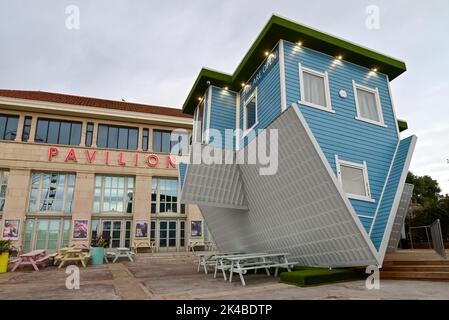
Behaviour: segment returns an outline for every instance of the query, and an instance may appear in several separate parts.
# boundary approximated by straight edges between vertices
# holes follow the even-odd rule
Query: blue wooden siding
[[[252,139],[255,137],[255,133],[257,129],[262,129],[268,126],[276,117],[281,111],[281,95],[280,80],[279,57],[279,51],[277,45],[272,51],[276,56],[271,65],[267,68],[265,65],[267,58],[254,74],[246,83],[253,84],[249,89],[242,89],[240,92],[240,113],[239,124],[241,130],[243,130],[243,126],[244,112],[243,108],[244,104],[254,91],[257,90],[257,124],[249,135],[244,138],[242,136],[239,144],[244,146]]]
[[[397,193],[401,176],[403,172],[405,163],[407,159],[409,152],[411,152],[411,147],[413,136],[400,141],[398,149],[395,157],[390,175],[388,179],[383,198],[382,198],[376,218],[374,222],[373,228],[370,236],[376,248],[379,250],[386,226],[392,210],[393,203],[396,197],[400,197],[401,195]]]
[[[210,129],[214,129],[219,130],[222,138],[221,141],[217,141],[210,137],[209,143],[214,146],[233,150],[235,147],[235,138],[234,131],[236,128],[236,99],[237,93],[232,91],[216,87],[212,87],[212,95],[210,121]],[[227,131],[226,133],[226,129],[230,129],[234,132]]]
[[[335,58],[304,47],[298,47],[292,43],[284,41],[286,85],[286,95],[287,105],[297,102],[300,109],[334,172],[336,174],[335,155],[338,155],[339,159],[359,163],[367,162],[371,194],[375,202],[371,202],[349,199],[357,214],[374,217],[379,199],[397,143],[398,139],[393,110],[389,94],[387,77],[380,73],[372,73],[368,69],[343,61],[336,60]],[[322,72],[328,71],[331,105],[335,113],[328,112],[300,104],[299,64],[307,68]],[[378,88],[379,92],[384,121],[387,128],[355,119],[357,114],[352,81],[371,88]],[[371,223],[369,218],[361,218],[361,222],[368,231]],[[341,98],[338,93],[343,88],[347,93],[347,98]]]
[[[187,170],[187,164],[181,162],[181,163],[178,164],[179,176],[180,189],[182,190],[184,182],[186,170]]]

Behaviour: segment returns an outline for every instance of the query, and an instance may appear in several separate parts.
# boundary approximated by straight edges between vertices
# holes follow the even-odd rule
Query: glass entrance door
[[[120,247],[121,237],[121,227],[122,221],[120,220],[106,220],[102,222],[102,235],[104,239],[108,242],[110,248],[115,248]]]
[[[175,220],[161,220],[159,223],[159,248],[175,248],[176,246],[176,241],[177,221]]]

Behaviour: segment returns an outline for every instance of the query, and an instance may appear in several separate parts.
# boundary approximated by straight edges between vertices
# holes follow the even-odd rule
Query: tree
[[[440,195],[441,190],[437,181],[426,175],[424,176],[416,176],[411,172],[409,171],[406,182],[414,185],[414,188],[412,198],[412,205],[406,220],[406,228],[408,231],[410,226],[423,226],[432,224],[436,219],[440,219],[441,226],[443,237],[446,240],[449,236],[449,195],[444,196]]]
[[[412,204],[418,204],[424,207],[429,207],[437,204],[438,200],[440,197],[439,193],[441,192],[438,182],[427,175],[423,176],[416,176],[410,171],[407,176],[406,182],[414,185],[412,200]]]

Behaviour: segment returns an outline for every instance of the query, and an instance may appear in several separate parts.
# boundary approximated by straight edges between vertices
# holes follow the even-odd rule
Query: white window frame
[[[244,135],[246,135],[258,125],[258,99],[257,88],[256,88],[253,93],[249,96],[249,98],[245,100],[243,107],[243,121]],[[255,121],[254,125],[249,128],[247,128],[247,106],[251,101],[254,97],[255,101]]]
[[[384,122],[383,113],[381,105],[379,91],[377,87],[375,88],[366,87],[366,86],[358,84],[357,84],[354,79],[352,82],[353,86],[355,102],[356,107],[357,115],[355,119],[366,122],[384,127],[387,127]],[[357,90],[361,90],[374,94],[375,97],[376,105],[377,110],[380,121],[376,121],[368,118],[366,118],[360,115],[360,106],[359,106]]]
[[[304,67],[300,63],[299,66],[300,88],[300,93],[301,98],[298,102],[303,105],[311,107],[328,112],[335,113],[335,110],[332,109],[329,81],[328,73],[326,70],[324,73]],[[303,74],[304,72],[323,78],[324,82],[325,98],[326,102],[326,106],[323,106],[304,100],[304,78]]]
[[[335,157],[336,161],[337,177],[340,184],[343,190],[343,184],[341,172],[341,165],[354,168],[359,169],[363,171],[363,175],[365,187],[365,191],[366,195],[365,196],[347,193],[348,198],[365,201],[374,202],[376,201],[371,197],[371,190],[369,181],[368,170],[366,160],[361,164],[342,160],[336,155]]]

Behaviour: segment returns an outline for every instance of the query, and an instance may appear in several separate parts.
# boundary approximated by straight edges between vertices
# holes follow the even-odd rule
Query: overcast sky
[[[407,120],[409,125],[406,135],[417,134],[418,141],[411,167],[415,174],[427,174],[438,180],[445,193],[449,192],[449,135],[449,0],[411,1],[377,1],[373,0],[333,1],[287,0],[260,1],[206,0],[154,1],[148,0],[42,1],[0,0],[0,88],[47,91],[135,102],[178,107],[182,105],[201,67],[205,66],[225,72],[232,73],[270,17],[274,13],[368,47],[406,62],[408,71],[392,82],[392,91],[398,117]],[[366,7],[375,4],[380,10],[380,29],[366,28]],[[67,15],[65,11],[69,5],[76,5],[80,12],[80,29],[66,29]]]

